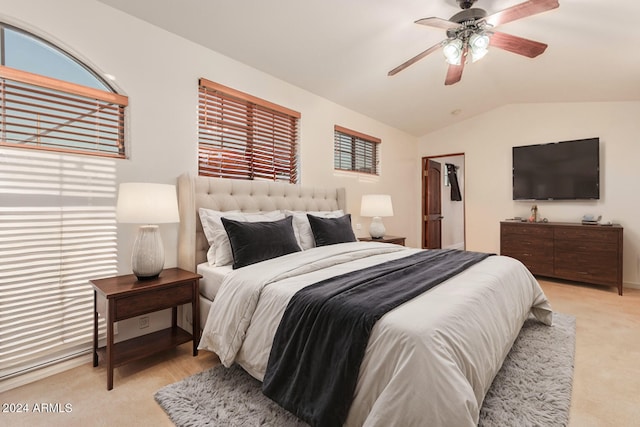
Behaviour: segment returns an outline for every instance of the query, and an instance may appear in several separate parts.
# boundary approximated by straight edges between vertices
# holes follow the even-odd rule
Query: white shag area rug
[[[575,346],[575,317],[566,314],[554,313],[553,327],[548,327],[531,318],[527,320],[487,394],[481,410],[479,426],[496,426],[568,426]],[[155,394],[156,400],[178,427],[223,426],[227,427],[244,426],[307,426],[261,393],[261,384],[237,366],[227,369],[220,365],[209,370],[164,387]]]

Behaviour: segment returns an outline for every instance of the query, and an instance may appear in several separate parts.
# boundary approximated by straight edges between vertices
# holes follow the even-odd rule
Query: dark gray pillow
[[[349,214],[336,218],[323,218],[307,214],[308,219],[314,236],[316,246],[322,246],[340,243],[351,242],[355,242],[356,238],[351,227],[351,218]]]
[[[239,268],[262,261],[274,258],[301,250],[296,240],[292,224],[292,217],[287,217],[281,220],[265,222],[247,222],[232,220],[222,217],[221,221],[228,235],[233,256],[233,269]]]

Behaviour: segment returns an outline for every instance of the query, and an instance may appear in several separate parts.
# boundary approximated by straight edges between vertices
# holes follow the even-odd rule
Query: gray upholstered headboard
[[[315,211],[341,209],[347,213],[345,188],[332,188],[308,187],[292,184],[273,182],[240,180],[194,176],[184,174],[179,177],[177,186],[180,217],[178,248],[178,267],[195,272],[197,264],[205,262],[208,246],[198,214],[198,208],[204,208],[222,211],[239,210],[245,212],[254,212],[280,210]]]

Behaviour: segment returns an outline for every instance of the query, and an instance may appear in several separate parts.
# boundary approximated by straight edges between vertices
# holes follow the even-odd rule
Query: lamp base
[[[164,250],[158,225],[145,225],[139,227],[132,251],[132,271],[139,280],[151,280],[158,277],[164,266]]]
[[[382,221],[381,217],[377,216],[373,217],[369,229],[370,236],[374,239],[378,239],[382,238],[385,234],[386,230]]]

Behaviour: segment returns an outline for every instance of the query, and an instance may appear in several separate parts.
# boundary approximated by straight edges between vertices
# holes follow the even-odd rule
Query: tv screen
[[[536,145],[513,147],[513,200],[559,200],[582,199],[599,199],[599,138],[587,139]]]

